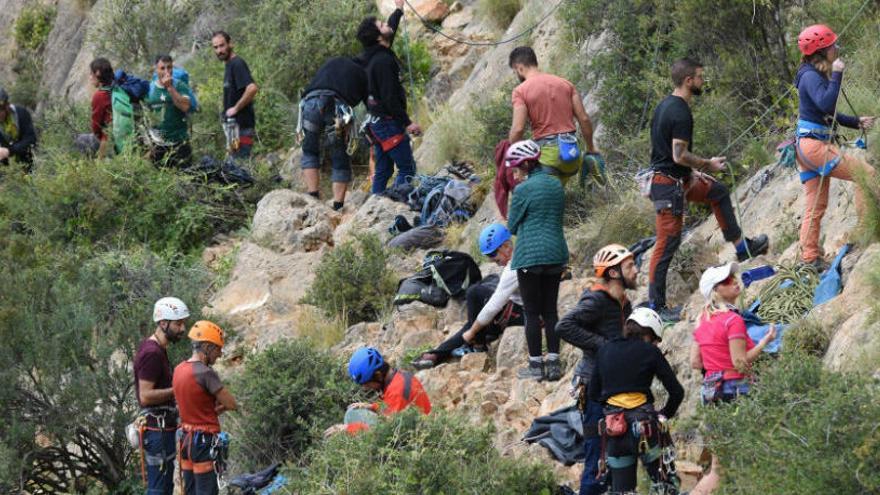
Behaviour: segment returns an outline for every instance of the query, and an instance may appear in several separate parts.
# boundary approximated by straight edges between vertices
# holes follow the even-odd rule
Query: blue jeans
[[[603,416],[603,406],[599,403],[588,399],[584,416],[585,448],[585,461],[584,470],[582,475],[579,495],[598,495],[604,493],[607,489],[606,480],[603,478],[597,480],[596,476],[598,472],[598,464],[601,454],[601,438],[598,434],[598,422]]]
[[[175,431],[154,431],[146,430],[143,436],[143,442],[147,480],[146,495],[172,495],[174,487],[174,464],[176,456]]]
[[[393,185],[405,184],[415,176],[416,168],[410,138],[406,135],[404,126],[397,121],[384,119],[370,125],[370,129],[375,136],[380,139],[386,139],[399,134],[404,134],[403,140],[394,147],[386,152],[378,143],[373,146],[375,161],[375,171],[372,184],[372,194],[379,194],[385,191],[389,180],[393,173],[395,163],[398,169],[398,173]]]

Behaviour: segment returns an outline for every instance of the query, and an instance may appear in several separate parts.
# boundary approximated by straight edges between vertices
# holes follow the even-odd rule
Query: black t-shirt
[[[366,100],[368,87],[366,72],[360,64],[348,57],[334,57],[325,62],[317,72],[305,90],[305,94],[314,90],[329,90],[334,92],[350,106],[355,106]]]
[[[693,123],[693,117],[689,106],[685,100],[678,96],[668,95],[655,109],[651,124],[651,165],[654,170],[661,171],[674,177],[681,178],[689,176],[691,172],[691,168],[676,164],[673,159],[672,140],[677,139],[688,142],[688,151],[692,151]]]
[[[254,82],[247,64],[241,57],[235,56],[226,63],[225,67],[223,100],[224,106],[224,112],[235,105],[241,98],[247,86]],[[236,114],[236,120],[241,129],[253,129],[255,126],[255,116],[253,106],[253,101]]]

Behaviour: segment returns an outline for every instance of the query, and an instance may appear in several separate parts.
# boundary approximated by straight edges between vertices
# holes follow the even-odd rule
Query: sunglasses
[[[718,283],[717,285],[726,285],[724,286],[732,285],[736,283],[736,278],[734,274],[731,274],[725,279]]]
[[[499,248],[495,250],[487,255],[487,256],[489,259],[493,259],[497,257],[499,252],[500,248]]]

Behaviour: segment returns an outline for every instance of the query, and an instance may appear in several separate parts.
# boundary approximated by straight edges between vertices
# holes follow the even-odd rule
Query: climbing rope
[[[777,274],[762,288],[757,297],[761,304],[756,313],[762,320],[770,322],[789,323],[799,320],[812,309],[814,292],[819,282],[819,274],[812,265],[793,263],[794,264],[776,266]]]
[[[417,115],[418,113],[418,105],[416,99],[416,93],[411,58],[411,41],[407,27],[406,15],[402,15],[402,19],[404,35],[404,48],[406,59],[410,90],[410,98],[413,103],[413,116],[416,117],[414,121],[418,121]],[[410,6],[410,7],[418,16],[418,13]]]

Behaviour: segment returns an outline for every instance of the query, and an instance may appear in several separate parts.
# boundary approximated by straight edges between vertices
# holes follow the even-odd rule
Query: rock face
[[[284,254],[295,252],[312,252],[333,244],[333,234],[341,216],[316,199],[306,194],[298,193],[285,189],[279,189],[271,192],[262,198],[258,204],[252,225],[252,236],[256,242],[270,247]]]
[[[84,43],[88,25],[88,11],[82,8],[82,2],[75,0],[63,0],[58,2],[56,20],[50,33],[46,44],[43,68],[42,88],[54,98],[65,98],[82,101],[90,96],[93,90],[90,86],[88,65],[93,57],[91,50]]]

